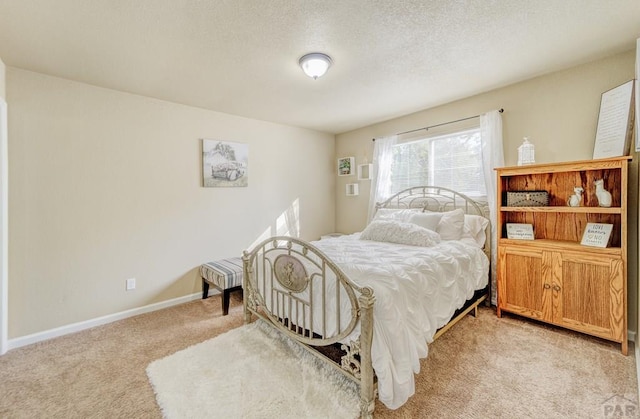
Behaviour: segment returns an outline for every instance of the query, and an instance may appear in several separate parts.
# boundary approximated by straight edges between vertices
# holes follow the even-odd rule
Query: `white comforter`
[[[367,286],[373,288],[376,299],[374,307],[374,330],[372,348],[372,362],[378,381],[379,398],[389,409],[395,409],[404,404],[415,391],[414,374],[420,371],[420,358],[426,357],[428,352],[427,344],[432,342],[437,329],[446,324],[465,301],[473,296],[475,290],[486,287],[488,279],[489,262],[481,249],[460,241],[444,241],[433,247],[420,247],[365,240],[359,240],[359,234],[320,240],[313,243],[342,268],[349,278],[360,286]]]

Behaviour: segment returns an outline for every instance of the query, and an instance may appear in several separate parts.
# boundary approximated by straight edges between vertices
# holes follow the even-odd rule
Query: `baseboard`
[[[8,350],[14,349],[35,343],[77,332],[131,317],[181,304],[202,298],[202,293],[195,293],[189,295],[120,312],[56,328],[8,340],[7,345]],[[217,289],[209,290],[209,296],[215,295],[220,293]]]

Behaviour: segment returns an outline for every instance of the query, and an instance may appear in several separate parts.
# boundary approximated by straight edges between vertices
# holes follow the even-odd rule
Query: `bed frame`
[[[371,349],[373,333],[373,308],[376,300],[373,291],[370,287],[360,287],[350,280],[339,267],[311,243],[292,237],[278,236],[267,239],[249,251],[243,252],[244,287],[244,309],[245,323],[249,323],[254,314],[297,342],[359,385],[361,418],[369,418],[373,416],[377,386],[371,358]],[[420,208],[428,211],[443,212],[460,208],[467,214],[481,215],[488,218],[486,207],[464,195],[446,188],[431,186],[421,186],[407,189],[376,205],[376,210],[382,208]],[[454,316],[451,321],[435,334],[434,340],[469,312],[477,313],[477,306],[490,295],[490,284],[473,296]],[[340,304],[350,306],[351,320],[341,320]],[[490,261],[490,228],[487,227],[484,251]],[[358,327],[360,331],[359,337],[348,344],[340,344]],[[336,293],[336,305],[325,306],[327,293]],[[334,360],[336,351],[331,348],[340,348],[339,363]],[[335,321],[327,322],[327,313],[335,313],[330,317]],[[341,301],[346,294],[348,302]]]

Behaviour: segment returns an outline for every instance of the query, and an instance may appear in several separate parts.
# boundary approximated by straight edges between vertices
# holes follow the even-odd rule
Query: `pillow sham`
[[[468,238],[473,240],[480,248],[484,247],[486,239],[486,229],[489,224],[489,220],[487,218],[477,215],[465,214],[464,219],[464,226],[463,230],[462,239]]]
[[[432,212],[424,212],[422,213],[417,213],[410,216],[408,222],[412,223],[432,231],[436,231],[439,223],[444,213]]]
[[[463,212],[462,209],[457,209],[455,214],[450,214],[455,211],[441,213],[428,211],[420,214],[411,215],[410,222],[439,232],[442,240],[457,240],[453,238],[447,239],[444,237],[456,237],[458,233],[459,223],[459,212]],[[464,220],[461,234],[458,239],[463,240],[480,248],[484,247],[486,240],[486,229],[489,224],[489,220],[483,216],[463,213]],[[440,222],[440,217],[446,214],[445,221],[440,229],[436,228],[431,228],[433,224],[433,220],[438,220],[438,225]],[[426,218],[421,216],[428,213]]]
[[[399,220],[397,221],[407,222],[412,215],[422,212],[422,208],[401,209],[391,208],[381,208],[376,211],[373,220],[386,219]]]
[[[442,216],[438,224],[436,231],[439,233],[442,240],[458,240],[462,237],[464,225],[464,213],[462,209],[458,209],[451,211],[442,213]]]
[[[419,226],[415,224],[402,222],[395,220],[383,220],[373,220],[362,232],[360,236],[360,240],[368,240],[382,242],[386,242],[416,246],[429,247],[440,243],[440,237],[438,233]]]

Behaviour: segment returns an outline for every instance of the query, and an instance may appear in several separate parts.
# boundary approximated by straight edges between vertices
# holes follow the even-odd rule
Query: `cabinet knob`
[[[551,288],[550,284],[546,283],[544,285],[544,289],[549,289]]]

